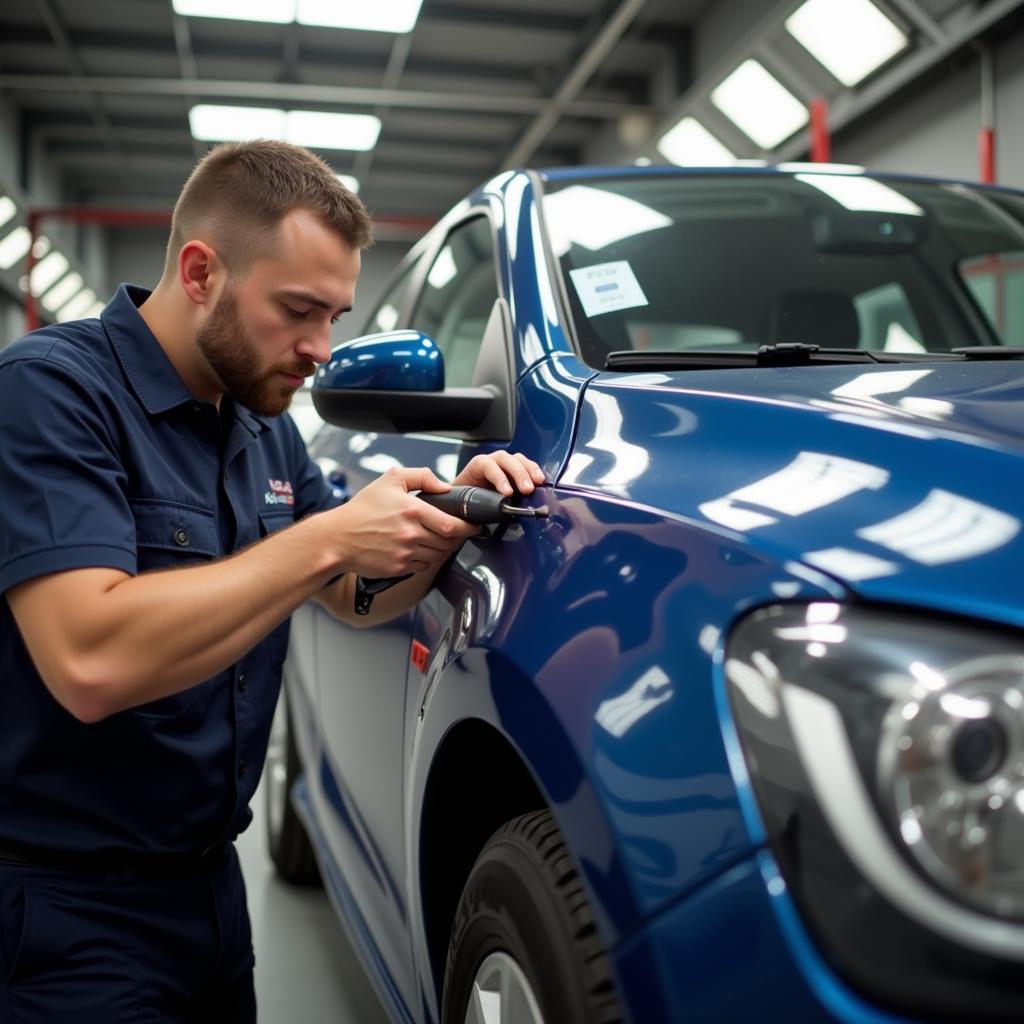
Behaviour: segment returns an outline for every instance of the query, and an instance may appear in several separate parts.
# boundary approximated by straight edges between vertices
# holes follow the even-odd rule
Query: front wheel
[[[286,688],[282,685],[272,724],[263,780],[268,851],[279,876],[288,881],[298,884],[313,885],[319,882],[319,874],[312,847],[303,825],[291,804],[290,795],[291,788],[301,772],[301,764],[294,733]]]
[[[444,1024],[602,1024],[619,1024],[622,1018],[610,963],[599,939],[585,893],[562,836],[550,812],[545,810],[524,815],[505,824],[488,840],[469,877],[455,916],[445,975],[442,1016]]]

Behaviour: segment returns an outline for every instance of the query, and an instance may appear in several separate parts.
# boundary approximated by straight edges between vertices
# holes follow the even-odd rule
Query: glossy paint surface
[[[745,611],[774,602],[857,599],[915,606],[1020,626],[1024,615],[1014,568],[1024,562],[1016,493],[1024,452],[1021,363],[826,366],[664,373],[600,374],[579,360],[546,253],[533,176],[518,172],[495,179],[455,210],[418,251],[428,260],[464,216],[483,212],[494,226],[497,285],[511,312],[516,424],[510,446],[541,463],[548,482],[528,504],[548,503],[551,518],[510,524],[466,543],[415,611],[378,630],[352,631],[312,607],[296,613],[288,686],[302,698],[298,724],[306,772],[301,797],[330,893],[395,1019],[426,1024],[439,1018],[438,971],[424,909],[436,880],[425,873],[423,824],[433,812],[432,774],[469,728],[481,729],[515,754],[558,821],[586,884],[601,937],[613,960],[625,1009],[635,1024],[740,1018],[752,999],[765,1005],[765,1018],[882,1023],[894,1019],[844,987],[805,932],[771,871],[741,758],[728,748],[731,726],[716,689],[725,634]],[[311,448],[339,490],[352,494],[392,465],[427,466],[449,480],[485,445],[447,436],[362,433],[326,427]],[[468,781],[453,780],[444,793],[445,805],[475,816]],[[427,648],[426,665],[409,662],[413,642]]]
[[[341,345],[333,350],[330,361],[317,371],[313,388],[363,389],[370,388],[386,390],[435,391],[442,389],[444,380],[443,356],[430,338],[416,331],[399,331],[386,334],[363,337]]]

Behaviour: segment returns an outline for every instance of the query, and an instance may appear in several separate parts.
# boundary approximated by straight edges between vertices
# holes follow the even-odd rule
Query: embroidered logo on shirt
[[[268,481],[270,489],[265,494],[265,503],[269,505],[286,505],[290,506],[294,505],[294,498],[292,485],[290,481],[285,481],[270,479]]]

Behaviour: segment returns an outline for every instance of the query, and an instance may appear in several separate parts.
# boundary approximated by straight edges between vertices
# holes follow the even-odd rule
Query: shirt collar
[[[112,346],[132,389],[143,406],[152,416],[197,400],[184,383],[164,350],[143,319],[138,308],[151,294],[150,290],[132,284],[121,284],[100,317]],[[234,406],[234,416],[255,436],[268,427],[265,420],[236,402]]]

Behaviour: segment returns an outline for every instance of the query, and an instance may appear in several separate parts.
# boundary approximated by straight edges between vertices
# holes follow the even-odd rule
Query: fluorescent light
[[[31,241],[31,236],[27,227],[19,226],[6,235],[0,242],[0,269],[6,270],[10,268],[27,254]]]
[[[350,191],[354,194],[358,194],[360,186],[358,179],[350,175],[341,174],[337,174],[338,180]]]
[[[375,146],[381,127],[381,120],[374,115],[360,114],[342,114],[311,111],[293,110],[285,114],[284,139],[292,144],[316,148],[338,150],[370,150]]]
[[[274,108],[261,108],[241,106],[227,106],[199,104],[192,107],[189,113],[190,129],[194,138],[205,141],[243,141],[257,138],[284,139],[285,111]]]
[[[73,272],[65,277],[45,294],[41,300],[44,308],[52,312],[64,305],[76,294],[83,284],[83,280],[80,274]]]
[[[594,251],[602,248],[613,242],[672,225],[670,218],[642,203],[614,192],[588,186],[575,185],[545,197],[544,210],[553,249],[558,256],[564,255],[574,243]]]
[[[659,150],[669,161],[682,166],[709,166],[730,165],[735,163],[736,156],[729,150],[696,119],[689,116],[681,119],[675,126],[665,133],[657,144]]]
[[[373,3],[361,4],[351,3],[340,3],[336,0],[298,0],[297,20],[302,24],[363,30],[402,33],[411,31],[416,24],[422,0],[377,0]]]
[[[105,303],[101,301],[95,301],[92,306],[87,309],[83,315],[87,317],[98,318],[104,309],[105,307]]]
[[[333,0],[173,0],[173,9],[180,15],[195,16],[285,24],[296,20],[307,25],[399,33],[410,32],[416,24],[422,0],[379,0],[372,4],[358,4]]]
[[[38,236],[35,241],[32,248],[33,257],[37,260],[41,260],[49,251],[51,247],[51,242],[47,236]]]
[[[287,141],[296,145],[328,149],[361,150],[373,149],[380,131],[381,120],[373,115],[328,113],[312,111],[286,111],[276,108],[198,104],[189,111],[190,128],[194,138],[205,141],[241,141],[260,138]]]
[[[807,108],[756,60],[747,59],[710,93],[712,102],[764,150],[772,149],[807,123],[809,116]]]
[[[10,221],[17,211],[16,205],[10,197],[3,195],[0,199],[0,228]]]
[[[924,216],[924,210],[892,188],[876,180],[867,177],[826,174],[796,174],[796,179],[821,191],[850,211],[867,211]]]
[[[869,0],[807,0],[785,23],[786,29],[845,86],[853,87],[908,45],[908,37]]]
[[[91,289],[85,288],[56,312],[56,319],[60,322],[82,318],[96,300],[95,294]]]
[[[296,8],[295,0],[173,0],[173,8],[176,13],[187,16],[199,16],[226,19],[245,20],[285,24],[295,20]]]
[[[49,289],[68,269],[68,259],[58,251],[54,250],[32,268],[30,283],[32,294],[38,296]]]

